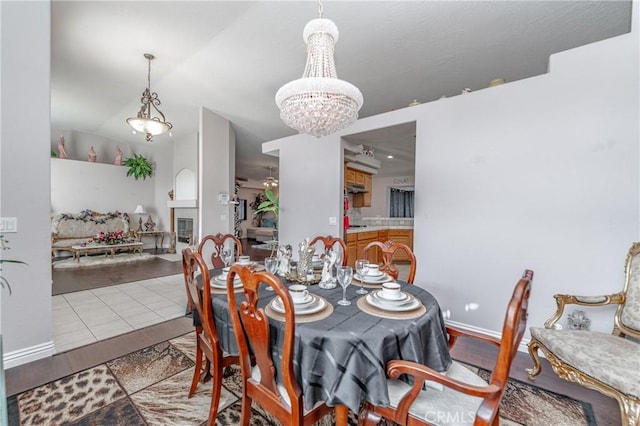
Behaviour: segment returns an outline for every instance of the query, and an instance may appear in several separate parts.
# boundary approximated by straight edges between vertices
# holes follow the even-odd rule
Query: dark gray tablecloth
[[[387,392],[385,366],[388,361],[394,359],[411,360],[428,366],[438,371],[445,371],[451,363],[447,345],[446,332],[439,305],[430,293],[414,285],[402,283],[403,290],[419,298],[427,309],[426,314],[415,320],[398,320],[378,318],[361,311],[355,303],[360,296],[355,293],[358,287],[353,285],[347,288],[347,297],[353,304],[345,307],[335,303],[342,298],[342,289],[322,290],[316,285],[309,287],[310,292],[322,296],[334,306],[334,312],[328,318],[310,323],[296,324],[294,371],[304,394],[305,407],[311,408],[320,400],[331,406],[343,403],[356,413],[364,400],[379,405],[387,405],[389,401]],[[223,349],[232,354],[237,354],[237,346],[230,319],[226,295],[213,295],[212,301],[216,326]],[[284,323],[270,319],[272,355],[278,369],[281,354]],[[259,306],[264,307],[275,295],[263,287],[260,291]],[[245,297],[238,293],[238,301]],[[219,271],[212,271],[212,277]]]

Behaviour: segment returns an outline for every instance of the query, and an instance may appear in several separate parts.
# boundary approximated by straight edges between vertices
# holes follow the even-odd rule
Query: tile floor
[[[92,343],[185,315],[186,299],[182,274],[162,277],[53,296],[53,336],[55,347],[58,353]]]

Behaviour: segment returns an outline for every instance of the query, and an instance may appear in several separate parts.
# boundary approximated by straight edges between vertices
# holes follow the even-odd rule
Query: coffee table
[[[80,260],[80,256],[83,252],[86,256],[91,253],[104,253],[107,257],[115,255],[116,251],[130,251],[134,253],[142,253],[143,249],[143,242],[131,242],[129,243],[123,243],[111,245],[75,245],[70,247],[74,258],[78,263]]]

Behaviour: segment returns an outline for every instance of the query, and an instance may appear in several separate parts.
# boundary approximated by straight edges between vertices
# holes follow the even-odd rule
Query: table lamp
[[[142,205],[138,205],[133,213],[139,215],[143,215],[147,213]],[[138,232],[142,232],[143,231],[142,216],[140,216],[139,219],[139,227]]]

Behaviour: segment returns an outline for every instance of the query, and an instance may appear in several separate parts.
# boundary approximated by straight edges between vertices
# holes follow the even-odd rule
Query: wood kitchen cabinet
[[[363,249],[370,243],[378,240],[378,231],[368,231],[364,232],[360,232],[355,234],[350,235],[357,235],[356,249],[356,253],[354,259],[349,259],[351,267],[355,264],[355,260],[360,259],[362,254]],[[371,263],[377,263],[377,249],[369,252],[367,256],[367,260]]]
[[[356,182],[356,171],[352,169],[348,168],[345,167],[345,184],[355,184]]]
[[[357,246],[357,237],[354,237],[358,234],[348,234],[347,239],[347,256],[348,261],[347,265],[355,269],[355,261],[358,257]],[[355,236],[350,238],[351,235]]]
[[[356,183],[364,186],[366,192],[353,195],[353,207],[359,208],[362,207],[371,207],[372,203],[372,175],[364,172],[355,171],[355,175]]]
[[[388,241],[405,244],[413,251],[413,230],[386,229],[378,231],[366,231],[346,234],[346,240],[348,252],[348,265],[355,268],[355,261],[361,258],[363,249],[370,243],[376,241],[384,243]],[[379,264],[382,262],[382,253],[380,249],[376,247],[369,251],[366,258],[370,263]],[[394,262],[409,262],[408,256],[402,252],[398,251],[394,256]]]
[[[389,229],[388,232],[388,240],[389,240],[395,243],[401,243],[407,245],[413,251],[413,230],[409,229]],[[404,252],[399,250],[394,255],[394,261],[399,262],[409,262],[410,260],[408,256]]]

